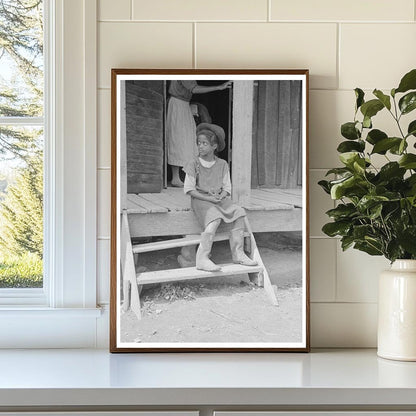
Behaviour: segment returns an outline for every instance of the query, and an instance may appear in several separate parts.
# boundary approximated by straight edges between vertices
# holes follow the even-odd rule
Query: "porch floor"
[[[143,214],[185,212],[190,210],[190,197],[184,194],[182,188],[170,188],[163,189],[161,193],[128,194],[127,211],[128,214]],[[249,202],[242,206],[248,211],[263,211],[292,210],[296,208],[302,208],[302,189],[295,189],[259,188],[257,189],[252,189]]]

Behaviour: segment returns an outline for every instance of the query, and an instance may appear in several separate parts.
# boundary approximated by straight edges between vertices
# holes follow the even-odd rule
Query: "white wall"
[[[354,118],[354,87],[361,87],[370,93],[375,88],[390,90],[409,69],[416,67],[416,47],[415,0],[196,0],[98,0],[98,8],[98,280],[99,302],[105,305],[109,302],[110,168],[110,71],[111,67],[126,68],[310,68],[310,161],[311,271],[311,330],[313,347],[370,347],[376,345],[377,279],[379,271],[388,266],[389,262],[353,251],[342,253],[337,240],[326,238],[320,230],[326,220],[324,212],[334,205],[315,183],[324,177],[325,170],[338,164],[336,150],[340,124]],[[381,118],[382,127],[390,122]]]

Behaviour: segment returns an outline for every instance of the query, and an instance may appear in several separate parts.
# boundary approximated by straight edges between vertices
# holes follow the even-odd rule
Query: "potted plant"
[[[327,175],[335,175],[334,180],[322,180],[318,183],[337,203],[336,208],[326,211],[332,221],[324,225],[322,229],[325,234],[331,237],[340,237],[342,249],[345,250],[351,247],[375,256],[383,256],[391,261],[391,269],[382,273],[379,282],[378,355],[385,358],[416,361],[416,156],[415,152],[416,120],[409,121],[408,114],[416,109],[416,68],[402,77],[398,87],[392,89],[388,95],[378,89],[374,89],[372,98],[366,101],[364,91],[359,88],[355,89],[356,98],[354,119],[341,125],[341,134],[345,140],[340,143],[337,149],[342,166],[328,170]],[[394,120],[395,132],[384,132],[373,126],[373,117],[381,111],[387,111]],[[385,164],[375,163],[375,158],[385,158]]]

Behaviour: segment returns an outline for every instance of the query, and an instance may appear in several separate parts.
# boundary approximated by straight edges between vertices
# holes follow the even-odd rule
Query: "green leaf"
[[[367,116],[364,116],[362,124],[363,126],[363,128],[372,128],[372,124],[371,117],[370,117],[366,115]]]
[[[405,149],[406,150],[408,146],[408,145],[407,141],[404,139],[399,139],[401,140],[400,143],[393,146],[389,149],[390,153],[397,155],[402,155]]]
[[[364,252],[370,255],[375,256],[381,255],[383,254],[381,250],[381,249],[378,248],[373,246],[370,242],[356,242],[354,246],[354,248]]]
[[[416,226],[412,226],[407,228],[399,235],[398,241],[401,247],[406,251],[412,254],[416,254]]]
[[[379,195],[364,195],[361,199],[357,205],[358,209],[364,212],[368,209],[372,208],[373,207],[379,203],[383,201],[387,201],[389,200],[387,197]]]
[[[331,174],[341,175],[345,175],[346,173],[350,173],[351,171],[352,170],[346,167],[341,167],[343,168],[335,168],[331,169],[326,172],[326,176],[327,176]]]
[[[357,130],[357,123],[355,122],[348,122],[341,125],[341,135],[347,139],[350,140],[355,140],[361,137],[361,133],[360,132],[358,128]]]
[[[381,167],[381,168],[378,174],[378,178],[379,177],[381,181],[389,181],[391,178],[396,177],[402,179],[406,171],[406,169],[400,167],[399,163],[395,162],[390,162]]]
[[[412,69],[411,71],[404,75],[400,82],[399,87],[395,89],[395,93],[400,92],[404,93],[405,92],[412,89],[416,89],[416,69]]]
[[[416,108],[416,92],[411,92],[403,96],[399,101],[399,107],[402,114],[406,114],[412,111]]]
[[[330,217],[336,220],[347,218],[355,214],[357,211],[354,205],[354,204],[349,203],[347,204],[340,204],[335,208],[327,211],[326,214]]]
[[[408,127],[408,136],[411,135],[415,136],[416,138],[416,120],[415,120],[411,122]]]
[[[325,224],[322,228],[322,231],[327,235],[331,237],[336,237],[334,236],[339,235],[341,236],[346,235],[352,224],[348,221],[337,221],[335,222]]]
[[[383,103],[381,102],[377,99],[373,99],[373,100],[368,101],[363,104],[360,109],[365,118],[370,118],[376,115],[379,111],[383,109],[384,107]]]
[[[374,145],[381,140],[386,138],[389,136],[384,132],[383,131],[376,129],[374,129],[370,131],[367,136],[366,141],[373,145]]]
[[[328,194],[330,194],[330,186],[329,181],[323,180],[322,180],[318,182],[318,185],[321,186],[324,191]]]
[[[351,236],[347,235],[347,236],[342,237],[341,242],[341,246],[343,251],[347,250],[349,248],[353,245],[354,241],[354,238]]]
[[[352,234],[356,241],[357,240],[364,240],[367,235],[372,234],[373,230],[371,226],[369,225],[358,225],[357,227],[356,225],[352,231]]]
[[[374,220],[380,217],[382,212],[383,206],[380,202],[379,204],[377,204],[370,209],[370,219]]]
[[[363,90],[359,88],[355,88],[356,102],[356,111],[358,111],[358,110],[364,102],[364,96],[365,94]]]
[[[337,148],[337,151],[341,153],[349,152],[353,151],[362,152],[365,150],[365,143],[362,139],[357,141],[347,141],[341,142]]]
[[[387,248],[387,253],[386,257],[391,261],[395,261],[397,258],[401,258],[402,256],[402,251],[398,242],[397,239],[393,239],[388,243]]]
[[[358,153],[356,152],[346,152],[339,155],[339,158],[342,163],[349,167],[352,167],[354,162],[360,158]]]
[[[402,140],[402,139],[394,137],[389,137],[379,141],[375,144],[371,153],[374,154],[384,154],[390,149],[395,146],[399,147]]]
[[[389,111],[391,108],[391,103],[390,98],[389,96],[384,94],[381,90],[374,89],[373,94],[381,101],[385,108],[386,107]]]
[[[362,174],[365,172],[366,164],[366,160],[361,158],[354,161],[353,166],[354,171],[358,173]]]
[[[416,155],[414,154],[409,153],[404,155],[398,160],[399,166],[406,169],[416,169]]]
[[[356,177],[352,176],[350,178],[344,179],[338,183],[334,184],[331,188],[330,195],[331,193],[331,198],[335,200],[339,199],[343,196],[345,195],[345,191],[350,188],[355,186],[357,184],[358,180]]]

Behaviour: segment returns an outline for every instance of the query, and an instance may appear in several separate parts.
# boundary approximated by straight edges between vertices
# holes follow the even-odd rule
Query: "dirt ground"
[[[228,277],[202,279],[178,282],[173,284],[151,285],[145,286],[141,294],[142,308],[142,318],[139,322],[131,310],[123,314],[120,319],[121,341],[141,343],[156,342],[290,342],[300,342],[302,338],[302,268],[301,249],[296,236],[283,239],[275,235],[263,235],[258,240],[260,252],[273,284],[277,286],[278,306],[272,306],[263,288],[257,287],[250,282],[247,275]],[[179,248],[161,252],[147,253],[141,257],[140,264],[150,270],[159,270],[178,267],[177,258]],[[230,263],[231,259],[228,242],[215,242],[212,259],[217,263]]]

